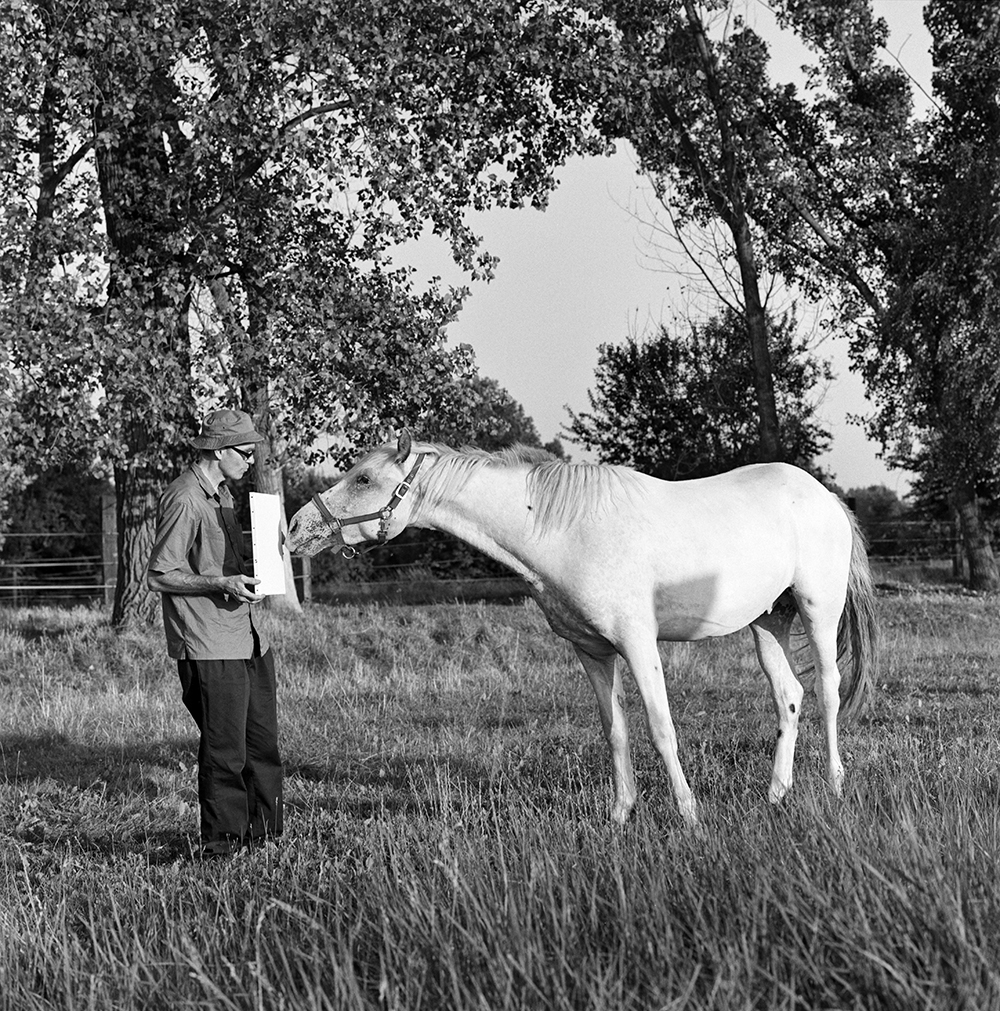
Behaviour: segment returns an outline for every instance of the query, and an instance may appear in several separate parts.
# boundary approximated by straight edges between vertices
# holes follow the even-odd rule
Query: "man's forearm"
[[[176,569],[163,572],[148,572],[147,577],[147,585],[151,591],[183,595],[203,595],[219,593],[228,601],[231,596],[248,603],[255,603],[264,598],[254,593],[253,588],[260,581],[254,577],[242,574],[228,576],[218,575],[198,575],[181,570]]]
[[[217,592],[224,592],[228,589],[226,577],[222,576],[199,575],[178,570],[171,570],[166,572],[150,572],[147,576],[147,587],[154,592],[165,592],[184,595],[193,595]]]

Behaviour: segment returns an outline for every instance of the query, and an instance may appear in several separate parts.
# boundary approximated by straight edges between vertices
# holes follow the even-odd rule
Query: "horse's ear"
[[[404,428],[400,433],[397,444],[397,462],[403,462],[410,455],[412,443],[412,439],[408,429]]]

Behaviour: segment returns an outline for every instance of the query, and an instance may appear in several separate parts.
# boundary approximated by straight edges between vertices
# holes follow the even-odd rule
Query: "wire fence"
[[[898,520],[869,524],[866,529],[870,557],[880,560],[916,561],[923,559],[943,559],[956,557],[962,550],[961,538],[955,524],[951,522]]]
[[[495,572],[484,575],[457,562],[440,541],[410,538],[399,551],[382,549],[369,560],[361,572],[357,565],[327,556],[317,572],[306,559],[293,556],[293,572],[300,599],[344,602],[368,599],[409,600],[466,599],[480,595],[495,597],[522,597],[527,590],[519,579],[501,577]],[[22,555],[16,550],[19,543],[49,538],[63,542],[101,541],[102,533],[45,531],[6,535],[6,544],[0,556],[0,604],[18,606],[41,603],[64,604],[112,601],[116,576],[113,552],[46,557]],[[956,577],[964,572],[963,550],[954,524],[917,521],[896,521],[868,526],[869,554],[873,562],[885,564],[933,564],[949,568]]]
[[[315,567],[307,557],[292,556],[293,576],[300,601],[352,602],[376,599],[405,601],[484,597],[522,597],[528,590],[518,578],[499,578],[494,574],[476,575],[476,565],[456,564],[440,540],[407,536],[403,544],[388,545],[365,557],[363,564],[348,562],[331,553],[325,553]],[[38,604],[112,603],[117,575],[114,549],[100,555],[75,553],[53,558],[27,554],[17,548],[17,542],[63,539],[100,540],[102,534],[40,531],[6,535],[7,544],[0,556],[0,605],[19,606]],[[460,548],[467,556],[470,549]]]
[[[83,556],[73,559],[32,561],[0,562],[0,596],[15,606],[41,599],[49,601],[83,601],[95,598],[103,598],[108,587],[105,583],[103,563],[101,556]]]
[[[102,556],[80,556],[72,559],[0,561],[0,605],[20,606],[42,603],[63,604],[68,603],[111,602],[116,588],[115,577],[108,574]],[[308,560],[293,557],[293,574],[300,599],[308,599],[311,595]]]
[[[74,544],[100,543],[101,533],[45,530],[4,534],[4,551],[0,556],[0,602],[18,605],[44,600],[50,602],[72,602],[103,598],[105,594],[105,569],[103,556],[74,550]],[[34,553],[40,544],[43,550],[57,540],[59,547],[55,555]]]

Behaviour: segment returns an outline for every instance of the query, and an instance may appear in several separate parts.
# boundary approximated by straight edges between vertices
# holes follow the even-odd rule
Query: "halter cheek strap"
[[[406,495],[426,454],[421,453],[404,479],[396,487],[387,505],[379,511],[345,518],[340,518],[333,515],[323,500],[320,493],[315,494],[312,499],[321,515],[335,534],[339,534],[344,526],[360,524],[375,519],[379,519],[379,531],[376,541],[367,551],[376,546],[384,544],[388,539],[388,526],[394,510]],[[344,558],[353,558],[360,552],[352,546],[344,545],[342,551]]]

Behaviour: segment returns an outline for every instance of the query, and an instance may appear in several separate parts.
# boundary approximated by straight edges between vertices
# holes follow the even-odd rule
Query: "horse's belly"
[[[578,550],[567,559],[564,555],[528,581],[554,632],[583,646],[619,641],[623,632],[646,624],[652,616],[659,640],[688,641],[725,635],[742,629],[771,607],[790,584],[794,567],[789,545],[774,537],[748,536],[724,544],[673,540],[652,545],[645,553],[611,557],[594,549]]]
[[[745,627],[762,614],[769,610],[789,583],[784,574],[764,576],[758,571],[745,577],[708,571],[701,575],[684,580],[672,579],[668,582],[654,583],[653,604],[659,639],[664,640],[687,641],[730,634]]]
[[[771,607],[784,588],[721,586],[718,579],[706,576],[688,580],[640,585],[642,581],[619,582],[607,576],[599,585],[601,591],[584,592],[584,583],[574,583],[571,590],[549,586],[536,589],[534,595],[555,633],[585,647],[615,641],[622,628],[633,627],[637,616],[648,614],[651,601],[659,639],[666,641],[690,641],[729,634],[743,628]]]
[[[726,635],[745,627],[767,608],[745,608],[738,611],[721,611],[707,608],[699,609],[689,601],[680,606],[664,606],[657,601],[656,614],[658,639],[666,641],[690,641]]]

